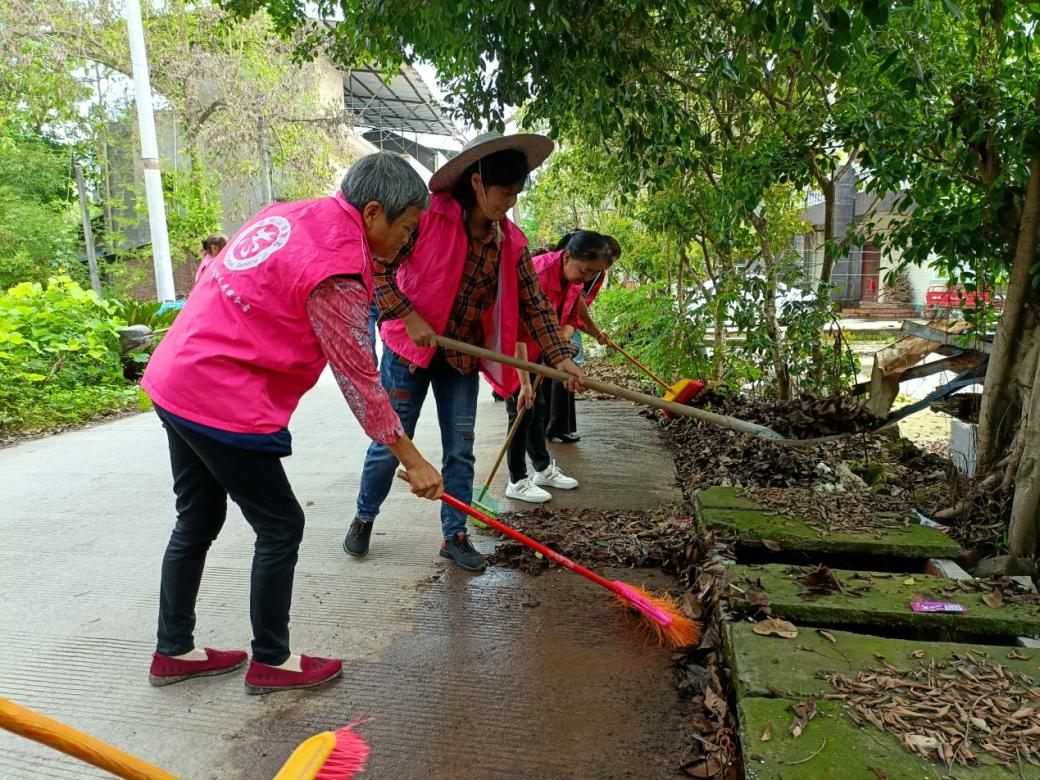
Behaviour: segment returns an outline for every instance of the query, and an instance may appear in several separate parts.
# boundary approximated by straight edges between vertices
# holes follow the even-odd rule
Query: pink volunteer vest
[[[583,291],[581,285],[569,284],[564,288],[561,277],[562,259],[564,251],[560,250],[532,257],[541,288],[557,313],[561,326],[568,323],[572,318],[577,300]],[[500,395],[510,396],[519,389],[520,383],[518,375],[513,370],[502,388],[493,385]],[[528,337],[524,339],[528,349],[528,360],[534,362],[541,356],[541,348],[534,339]]]
[[[245,433],[270,433],[285,428],[302,395],[314,385],[327,362],[305,312],[307,297],[322,280],[337,275],[360,275],[372,297],[370,256],[361,216],[339,193],[334,197],[272,205],[255,214],[234,236],[219,256],[208,261],[174,324],[151,357],[141,386],[158,405],[190,421],[224,430]]]
[[[431,206],[420,218],[419,235],[412,253],[397,269],[398,287],[415,309],[439,335],[444,333],[456,298],[469,249],[469,242],[462,219],[461,206],[449,193],[434,193],[431,199]],[[528,242],[524,233],[506,218],[501,222],[504,238],[499,264],[498,292],[494,305],[484,314],[483,325],[486,347],[510,355],[514,352],[519,321],[518,264]],[[436,349],[419,347],[412,341],[402,320],[386,320],[381,325],[381,334],[385,344],[397,355],[415,365],[427,367],[435,355]],[[482,361],[480,370],[495,389],[511,384],[509,373],[516,380],[515,371],[498,363]]]

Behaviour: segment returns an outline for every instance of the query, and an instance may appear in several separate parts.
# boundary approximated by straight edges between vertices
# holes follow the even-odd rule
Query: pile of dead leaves
[[[951,767],[955,764],[966,766],[978,765],[980,754],[986,754],[1010,769],[1020,771],[1023,760],[1040,767],[1040,688],[1035,680],[986,658],[967,653],[951,655],[949,661],[920,664],[913,670],[901,670],[887,664],[861,672],[853,679],[838,673],[829,674],[828,679],[838,692],[824,697],[844,701],[848,715],[859,725],[867,723],[894,735],[912,752]]]
[[[723,655],[719,618],[721,611],[720,601],[726,597],[726,566],[724,560],[728,553],[709,533],[688,546],[685,557],[688,565],[680,575],[680,580],[687,589],[686,606],[703,624],[701,643],[696,647],[686,648],[672,655],[677,668],[679,694],[689,698],[692,706],[691,727],[686,751],[680,763],[680,769],[686,776],[719,780],[738,780],[743,774],[736,734],[736,717],[728,702],[732,685]]]
[[[772,401],[705,389],[691,403],[696,407],[764,425],[787,437],[804,439],[830,435],[874,430],[879,424],[878,419],[866,409],[860,401],[850,397],[830,398],[819,398],[807,394],[790,401]]]
[[[587,358],[582,367],[588,377],[599,381],[606,382],[631,390],[652,395],[660,395],[659,387],[642,374],[635,375],[632,370],[624,366],[614,365],[602,359]],[[613,399],[615,396],[588,389],[583,391],[580,397],[596,400]]]
[[[754,487],[744,488],[743,495],[772,514],[805,518],[809,527],[821,535],[828,533],[872,534],[879,535],[882,530],[906,527],[917,519],[903,499],[861,491],[852,491],[839,494],[821,494],[810,489],[794,487],[781,489]]]
[[[1000,608],[1006,604],[1020,606],[1033,606],[1040,605],[1040,593],[1020,583],[1009,577],[1004,576],[985,579],[955,580],[942,591],[944,597],[949,598],[955,597],[958,591],[982,593],[984,602],[991,608]]]
[[[686,566],[685,556],[694,534],[692,513],[687,505],[678,505],[653,512],[637,511],[612,511],[581,509],[551,510],[543,507],[510,515],[508,521],[510,525],[569,558],[589,566],[613,565],[660,568],[675,574]],[[492,564],[507,565],[535,575],[555,565],[546,558],[538,558],[532,551],[516,542],[506,541],[488,558]]]

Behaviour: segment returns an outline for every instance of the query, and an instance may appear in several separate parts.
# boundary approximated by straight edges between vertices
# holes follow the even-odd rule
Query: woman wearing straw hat
[[[385,346],[380,375],[406,433],[413,435],[425,397],[432,386],[437,405],[443,452],[442,471],[446,492],[467,503],[471,500],[474,471],[473,441],[480,371],[505,396],[515,377],[515,370],[435,346],[438,334],[513,355],[520,323],[541,349],[546,362],[572,375],[577,388],[585,377],[571,359],[572,348],[562,334],[554,308],[542,292],[523,232],[506,217],[529,174],[551,154],[553,143],[542,135],[485,133],[472,141],[431,177],[432,200],[410,242],[391,260],[374,259],[375,297],[381,311],[381,334]],[[368,449],[358,497],[356,516],[343,543],[345,552],[361,558],[368,552],[373,524],[393,482],[397,460],[387,447],[374,442]],[[445,505],[440,509],[444,541],[439,552],[467,571],[482,571],[487,563],[467,539],[464,514]]]

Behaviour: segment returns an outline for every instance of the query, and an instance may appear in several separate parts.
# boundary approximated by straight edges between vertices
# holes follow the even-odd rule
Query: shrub
[[[0,432],[7,433],[72,424],[103,412],[124,407],[137,401],[137,389],[124,380],[117,329],[125,323],[116,316],[114,305],[97,297],[93,291],[84,289],[67,275],[49,278],[46,287],[38,283],[22,282],[0,296]]]

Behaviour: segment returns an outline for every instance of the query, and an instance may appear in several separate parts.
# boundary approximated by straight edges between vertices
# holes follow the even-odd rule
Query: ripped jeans
[[[473,453],[475,419],[480,378],[477,372],[467,375],[460,374],[446,362],[439,350],[428,368],[418,368],[409,372],[408,364],[388,348],[384,348],[380,370],[382,383],[389,393],[392,406],[399,416],[405,432],[412,438],[428,390],[432,386],[440,426],[442,446],[442,472],[446,492],[467,504],[471,503],[475,460]],[[357,504],[356,518],[366,521],[374,521],[394,482],[398,461],[386,446],[373,442],[369,447],[363,469]],[[466,515],[442,503],[441,518],[443,537],[448,540],[466,529]]]

